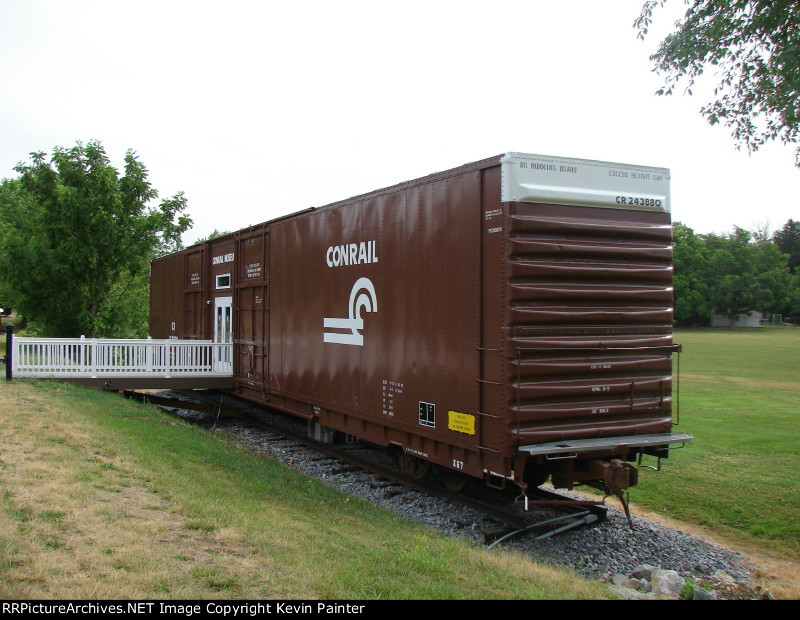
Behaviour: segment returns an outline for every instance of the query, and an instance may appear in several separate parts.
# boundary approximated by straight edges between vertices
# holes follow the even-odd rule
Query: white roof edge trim
[[[517,153],[507,153],[501,159],[501,201],[506,202],[529,202],[664,212],[669,212],[671,208],[670,189],[670,170],[663,168],[569,158]]]

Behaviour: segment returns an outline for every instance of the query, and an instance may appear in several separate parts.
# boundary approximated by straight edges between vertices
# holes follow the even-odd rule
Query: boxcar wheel
[[[466,486],[469,479],[466,474],[446,468],[440,467],[438,470],[438,476],[443,486],[452,493],[461,493]]]
[[[526,462],[524,473],[524,480],[528,485],[530,487],[538,487],[545,483],[549,477],[549,473],[545,467],[530,460]]]
[[[410,455],[408,455],[398,450],[394,454],[395,465],[400,472],[419,479],[427,477],[430,473],[431,469],[431,463]]]

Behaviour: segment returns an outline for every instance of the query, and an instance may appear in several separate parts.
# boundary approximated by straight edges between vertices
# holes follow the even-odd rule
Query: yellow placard
[[[467,434],[475,435],[475,416],[473,415],[457,412],[452,410],[448,412],[448,429]]]

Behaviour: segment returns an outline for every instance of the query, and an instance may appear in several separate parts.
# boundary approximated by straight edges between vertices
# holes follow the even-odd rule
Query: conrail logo
[[[377,263],[378,259],[376,251],[376,241],[372,240],[366,242],[346,244],[328,247],[326,253],[326,262],[329,267],[336,267],[348,265],[355,265],[369,263]]]
[[[363,336],[360,332],[364,327],[364,322],[361,313],[362,309],[367,312],[377,312],[377,297],[373,283],[367,277],[362,277],[355,282],[351,290],[349,301],[347,318],[324,318],[323,325],[325,329],[344,330],[342,331],[324,331],[324,342],[358,346],[363,346]]]

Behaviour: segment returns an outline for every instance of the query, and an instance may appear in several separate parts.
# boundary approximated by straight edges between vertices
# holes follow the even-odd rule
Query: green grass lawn
[[[541,569],[525,559],[472,549],[462,541],[447,539],[322,485],[259,455],[246,453],[151,407],[125,401],[117,396],[55,383],[17,381],[0,384],[0,591],[2,598],[153,598],[261,597],[328,598],[578,598],[604,595],[599,587],[562,572]],[[800,424],[800,329],[677,331],[675,340],[685,345],[680,362],[680,430],[696,437],[685,449],[674,451],[658,473],[643,469],[631,499],[640,506],[683,521],[702,525],[729,541],[800,558]]]
[[[794,558],[800,557],[800,366],[800,329],[754,329],[750,330],[678,330],[674,340],[684,345],[680,361],[680,426],[675,429],[694,435],[695,440],[663,462],[663,472],[657,473],[644,470],[633,493],[634,502],[672,517],[710,527],[729,539],[782,551]]]
[[[265,456],[239,449],[206,430],[188,424],[155,408],[128,401],[116,395],[53,382],[18,380],[0,383],[0,564],[0,598],[65,598],[74,599],[135,598],[454,599],[607,598],[604,585],[587,581],[567,571],[536,565],[527,558],[474,547],[464,540],[446,537],[377,508],[366,500],[345,495]],[[364,495],[377,491],[365,485]]]

